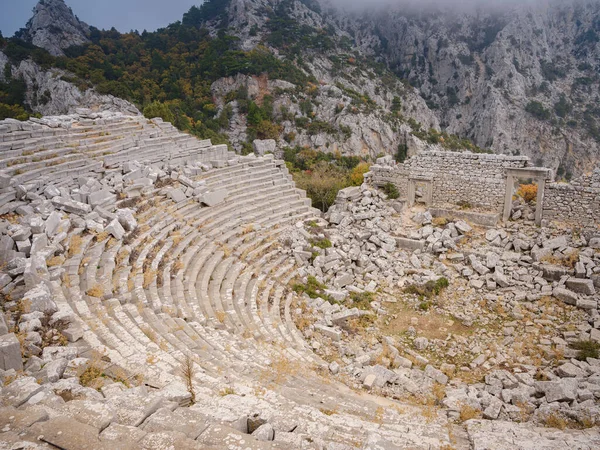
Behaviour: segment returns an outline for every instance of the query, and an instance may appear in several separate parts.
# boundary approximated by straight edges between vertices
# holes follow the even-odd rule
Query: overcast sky
[[[66,3],[81,20],[100,29],[109,29],[114,26],[118,31],[127,32],[133,29],[141,32],[145,29],[149,31],[162,27],[181,19],[184,13],[188,11],[191,6],[201,4],[203,0],[65,0]],[[37,4],[37,0],[0,0],[0,29],[5,37],[11,37],[19,28],[23,28],[31,16],[33,7]]]

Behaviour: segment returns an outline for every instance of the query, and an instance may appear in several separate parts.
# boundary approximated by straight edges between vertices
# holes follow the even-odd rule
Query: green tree
[[[175,117],[173,113],[167,104],[155,101],[147,105],[143,110],[143,114],[145,117],[150,119],[158,117],[162,118],[166,122],[175,123]]]

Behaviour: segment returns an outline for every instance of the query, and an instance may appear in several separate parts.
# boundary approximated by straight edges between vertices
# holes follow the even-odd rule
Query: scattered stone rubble
[[[402,202],[387,200],[383,193],[364,185],[342,190],[322,222],[302,224],[285,238],[305,277],[312,276],[329,288],[322,291],[324,295],[311,300],[307,294],[295,313],[298,325],[311,313],[314,323],[304,328],[304,336],[311,341],[314,350],[330,363],[329,371],[355,387],[373,390],[393,398],[408,398],[425,401],[437,384],[444,387],[444,394],[436,402],[447,414],[449,419],[459,421],[467,406],[485,419],[545,425],[554,418],[588,426],[597,425],[600,417],[600,359],[577,360],[578,351],[569,345],[580,340],[600,344],[600,318],[596,291],[600,269],[599,238],[555,234],[557,230],[538,228],[525,222],[513,222],[502,228],[479,229],[462,220],[434,219],[427,210],[404,210]],[[399,302],[412,307],[410,327],[391,337],[374,324],[348,326],[348,320],[377,315],[376,323],[384,329],[397,318],[393,312]],[[419,329],[419,323],[427,322],[428,314],[442,314],[450,320],[443,324],[449,328],[457,321],[470,332],[462,335],[444,332],[445,338],[427,339]],[[406,286],[420,286],[442,278],[449,279],[450,287],[431,305],[405,291]],[[364,292],[377,294],[369,297],[370,305],[353,307],[353,299]],[[318,244],[325,239],[332,244],[322,250]]]

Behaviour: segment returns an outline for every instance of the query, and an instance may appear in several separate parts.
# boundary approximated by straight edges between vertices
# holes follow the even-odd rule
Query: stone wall
[[[478,154],[466,152],[426,151],[408,159],[402,164],[377,164],[371,167],[373,184],[380,186],[388,182],[394,183],[397,187],[402,198],[407,198],[409,178],[417,178],[430,179],[433,187],[432,202],[434,206],[455,205],[464,202],[490,211],[499,212],[503,210],[506,185],[506,169],[527,167],[529,161],[527,157],[485,154]]]
[[[543,218],[548,221],[555,221],[565,223],[571,223],[588,231],[594,231],[597,233],[600,227],[600,168],[596,168],[591,175],[584,175],[574,180],[570,183],[550,183],[546,185],[544,195]]]

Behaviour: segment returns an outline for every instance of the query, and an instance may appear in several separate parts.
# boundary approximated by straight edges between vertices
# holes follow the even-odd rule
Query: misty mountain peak
[[[26,27],[18,32],[17,36],[23,39],[49,51],[52,55],[59,56],[63,55],[63,49],[73,45],[80,45],[88,42],[89,31],[89,26],[76,17],[70,7],[65,4],[64,0],[40,0],[33,10],[33,15],[26,25]]]

